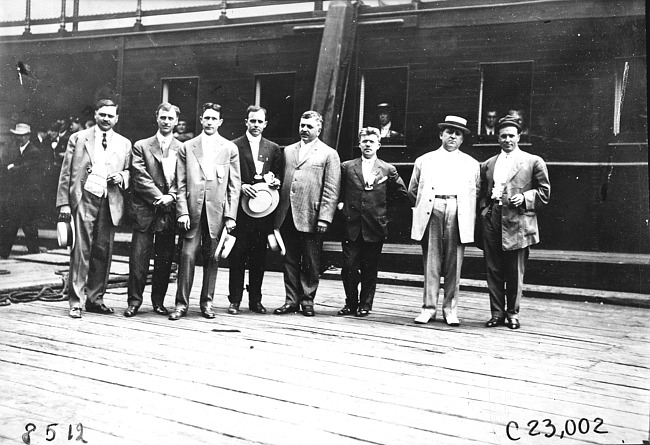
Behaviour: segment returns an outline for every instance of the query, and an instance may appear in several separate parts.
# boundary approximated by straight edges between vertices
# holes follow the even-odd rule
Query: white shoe
[[[434,309],[429,309],[423,308],[420,315],[416,318],[415,318],[414,322],[418,324],[425,324],[429,322],[430,321],[435,321],[436,314],[436,310]]]
[[[456,315],[446,315],[445,317],[444,315],[445,322],[450,326],[457,327],[455,326],[460,326],[460,322]]]

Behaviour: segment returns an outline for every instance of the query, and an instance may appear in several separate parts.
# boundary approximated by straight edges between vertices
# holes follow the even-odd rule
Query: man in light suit
[[[154,254],[154,266],[152,279],[151,298],[154,312],[160,315],[169,315],[164,305],[164,300],[168,287],[171,265],[175,249],[175,207],[177,188],[175,173],[177,154],[182,144],[173,137],[172,132],[181,110],[169,103],[162,103],[157,107],[156,116],[158,131],[154,136],[136,142],[133,147],[131,170],[131,218],[133,222],[133,232],[129,262],[129,273],[127,299],[128,306],[124,314],[128,318],[136,315],[143,301],[143,296],[151,255]]]
[[[474,241],[477,190],[479,185],[479,165],[477,161],[459,150],[465,136],[470,134],[466,119],[455,116],[447,116],[445,122],[438,124],[440,130],[441,147],[416,159],[408,190],[410,200],[414,204],[411,237],[422,244],[424,267],[424,300],[421,312],[414,322],[422,324],[435,320],[441,275],[444,279],[443,319],[449,326],[459,326],[460,322],[457,315],[457,309],[461,271],[465,245]]]
[[[102,99],[97,103],[95,114],[96,126],[73,134],[69,140],[60,171],[56,202],[60,219],[73,218],[75,229],[75,242],[71,254],[69,282],[70,317],[80,318],[82,306],[89,312],[108,314],[113,313],[113,309],[104,305],[103,298],[108,282],[115,230],[122,220],[124,213],[124,199],[122,193],[129,186],[131,155],[131,141],[112,130],[118,120],[118,106],[112,100]]]
[[[215,252],[225,224],[228,233],[235,229],[241,184],[238,148],[234,144],[221,136],[217,131],[223,122],[220,105],[213,103],[205,103],[200,120],[204,130],[197,137],[185,142],[179,151],[176,168],[178,189],[176,207],[178,227],[184,239],[178,276],[175,311],[170,314],[169,320],[177,320],[187,314],[189,299],[194,277],[196,255],[201,248],[203,260],[203,280],[200,298],[200,307],[203,318],[214,319],[213,302],[218,266],[218,253]]]
[[[407,197],[407,190],[395,167],[377,158],[376,154],[381,145],[379,129],[371,127],[361,129],[359,136],[359,143],[362,157],[341,163],[341,184],[339,208],[344,216],[344,239],[342,243],[344,262],[341,274],[346,295],[346,304],[337,315],[355,315],[359,317],[366,317],[372,308],[376,286],[379,258],[387,232],[387,198],[402,199]],[[360,295],[358,288],[361,282]]]
[[[497,130],[501,153],[489,159],[481,164],[481,187],[479,204],[482,241],[479,246],[483,248],[487,271],[488,288],[490,296],[491,318],[486,324],[487,328],[505,324],[512,329],[520,329],[519,314],[525,267],[529,252],[529,246],[538,243],[540,239],[537,221],[537,211],[549,202],[550,194],[550,183],[546,165],[540,157],[524,152],[518,147],[522,126],[516,116],[508,116],[499,120]]]
[[[279,205],[276,215],[275,228],[279,228],[286,247],[283,267],[286,296],[285,304],[273,312],[277,314],[285,314],[299,311],[301,305],[303,316],[315,316],[313,302],[319,283],[320,263],[323,237],[333,219],[338,201],[340,185],[340,158],[336,151],[318,139],[322,129],[322,117],[317,111],[306,111],[301,117],[299,128],[300,141],[286,147],[284,153],[285,167]]]
[[[249,216],[244,210],[240,201],[237,220],[237,228],[233,233],[237,240],[229,257],[229,313],[234,315],[238,314],[243,295],[246,264],[248,264],[249,274],[248,294],[249,298],[249,309],[254,312],[263,314],[267,312],[261,302],[262,296],[261,291],[265,266],[267,236],[273,232],[274,212],[259,218]],[[282,173],[282,151],[276,143],[262,137],[262,133],[267,124],[265,108],[250,105],[247,110],[246,133],[233,141],[239,151],[241,182],[241,194],[253,199],[258,195],[253,183],[264,182],[263,176],[271,172],[276,179],[274,185],[277,189]]]

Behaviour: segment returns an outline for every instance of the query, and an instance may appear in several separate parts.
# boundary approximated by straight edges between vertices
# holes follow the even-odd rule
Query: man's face
[[[163,136],[170,135],[178,121],[178,117],[174,109],[170,109],[168,112],[163,109],[159,109],[157,117],[157,123],[159,131]]]
[[[218,128],[223,122],[220,117],[220,113],[215,110],[211,109],[207,109],[200,118],[203,129],[203,131],[207,136],[212,135],[216,133]]]
[[[71,121],[69,128],[72,133],[74,133],[80,130],[81,129],[81,125],[80,121]]]
[[[486,125],[491,128],[495,126],[497,121],[497,116],[496,112],[488,112],[486,116]]]
[[[186,121],[182,120],[179,120],[177,124],[177,131],[180,133],[185,133],[187,128],[187,126]]]
[[[500,129],[498,139],[502,150],[507,153],[511,152],[518,147],[518,143],[520,139],[519,133],[516,127],[511,126],[507,126]]]
[[[300,136],[301,140],[305,143],[311,142],[318,137],[321,131],[321,126],[316,118],[308,118],[310,119],[301,118],[300,122],[299,131]]]
[[[360,137],[359,145],[362,155],[366,159],[372,158],[380,147],[380,143],[379,138],[376,134],[367,134]]]
[[[52,140],[58,138],[58,131],[54,129],[48,129],[47,134]]]
[[[256,137],[261,135],[263,131],[267,124],[264,111],[258,110],[259,111],[250,112],[246,121],[247,130],[252,136]]]
[[[21,146],[25,145],[29,141],[31,134],[27,133],[29,134],[21,135],[14,135],[14,139],[16,143],[19,146]]]
[[[464,135],[462,131],[458,129],[450,127],[446,127],[440,134],[440,138],[444,149],[450,152],[458,149],[461,145],[464,139]]]
[[[390,113],[386,110],[381,110],[379,113],[379,121],[382,126],[385,125],[390,122]]]
[[[104,106],[95,111],[95,120],[97,125],[101,130],[105,132],[111,130],[115,126],[118,121],[117,108],[116,106]]]

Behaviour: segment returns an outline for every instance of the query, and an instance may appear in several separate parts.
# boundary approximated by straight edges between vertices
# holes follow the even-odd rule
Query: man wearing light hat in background
[[[249,276],[248,291],[249,309],[254,312],[263,314],[267,312],[261,302],[262,296],[261,290],[265,266],[267,238],[273,231],[274,211],[277,206],[279,197],[277,190],[280,184],[279,178],[282,177],[282,152],[279,145],[261,136],[267,124],[266,109],[258,106],[249,106],[247,110],[246,134],[232,141],[239,150],[241,181],[241,197],[237,217],[237,226],[233,234],[237,239],[229,258],[229,297],[230,305],[227,313],[238,314],[243,295],[246,264],[248,264]]]
[[[42,202],[42,193],[40,186],[45,170],[44,158],[39,147],[30,141],[31,129],[29,125],[24,123],[17,123],[15,129],[9,129],[13,135],[20,152],[3,173],[6,178],[4,182],[8,189],[1,191],[4,195],[0,218],[0,258],[7,258],[10,254],[19,228],[22,228],[25,235],[27,248],[29,253],[39,253],[37,222]]]
[[[425,324],[435,319],[440,285],[440,278],[444,276],[443,318],[449,326],[459,326],[457,308],[461,270],[464,254],[464,245],[474,241],[477,190],[479,186],[479,163],[470,156],[459,150],[465,136],[470,134],[466,119],[455,116],[446,116],[445,122],[438,124],[440,130],[441,147],[416,159],[408,190],[409,198],[414,205],[411,237],[422,244],[424,267],[424,293],[421,313],[414,321],[419,324]]]

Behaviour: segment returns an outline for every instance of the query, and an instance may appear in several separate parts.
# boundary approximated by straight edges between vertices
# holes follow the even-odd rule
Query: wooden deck
[[[452,328],[439,321],[423,326],[412,324],[421,303],[421,289],[410,286],[379,285],[372,315],[364,319],[334,316],[344,300],[340,281],[322,280],[316,300],[317,317],[257,315],[244,310],[239,316],[227,316],[227,269],[219,271],[216,320],[201,319],[195,297],[192,301],[189,316],[175,323],[152,313],[149,304],[132,320],[121,315],[126,306],[126,288],[111,288],[105,300],[117,310],[115,316],[85,314],[80,321],[67,317],[67,302],[31,302],[0,307],[0,444],[21,444],[29,422],[37,428],[30,434],[31,444],[78,442],[78,424],[83,424],[83,438],[90,444],[468,444],[641,443],[649,439],[650,361],[650,309],[534,298],[524,300],[521,331],[482,327],[489,315],[486,293],[463,291],[460,303],[461,327]],[[264,304],[271,309],[284,303],[281,274],[269,272],[264,283]],[[46,270],[38,273],[43,279],[57,269],[55,257]],[[171,307],[176,286],[172,282],[166,302]],[[202,277],[198,268],[194,284],[197,296]],[[115,272],[124,273],[124,262],[115,261]],[[8,269],[15,260],[0,261],[0,269]],[[552,431],[546,418],[557,428],[554,437],[547,437]],[[69,424],[73,434],[68,441]]]

